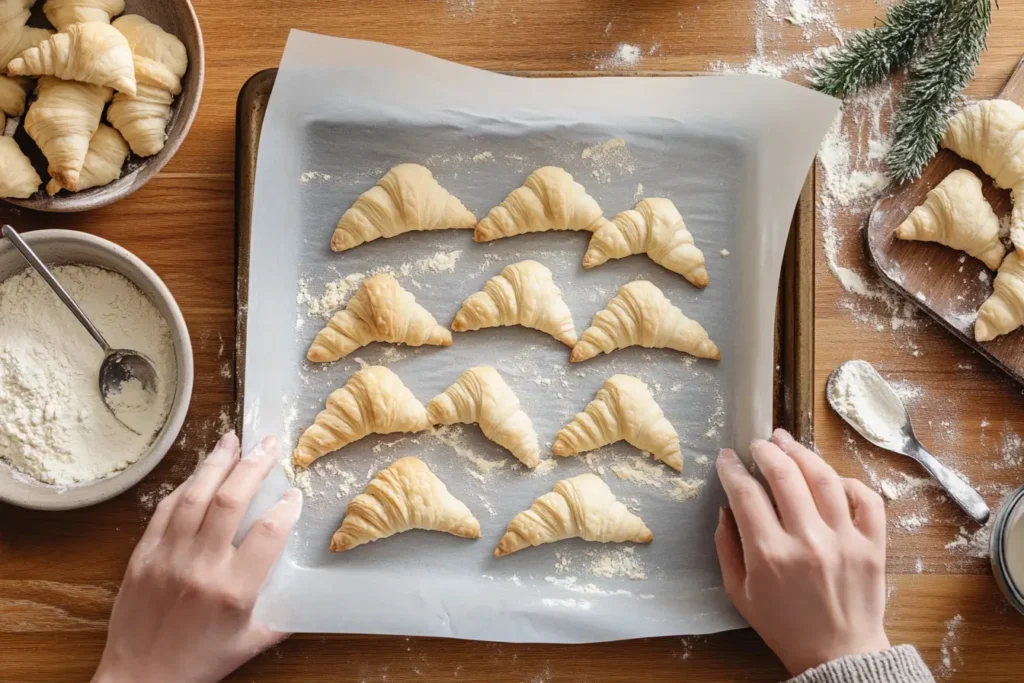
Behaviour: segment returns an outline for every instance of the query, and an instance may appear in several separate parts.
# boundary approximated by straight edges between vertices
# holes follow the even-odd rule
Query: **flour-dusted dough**
[[[640,517],[633,514],[617,499],[604,481],[595,474],[588,473],[556,482],[553,491],[537,499],[529,509],[514,516],[494,552],[495,557],[501,557],[528,547],[579,537],[587,541],[650,543],[653,539],[653,534]]]
[[[992,178],[998,187],[1012,190],[1014,201],[1010,237],[1018,253],[1024,256],[1024,109],[1015,103],[1005,100],[996,99],[978,102],[967,106],[951,119],[941,144],[964,158],[976,163]]]
[[[994,281],[993,293],[980,307],[975,325],[975,339],[980,342],[985,342],[1013,331],[1024,324],[1024,265],[1018,252],[1010,252],[1003,261]]]
[[[55,34],[36,46],[28,49],[7,65],[10,74],[18,76],[53,76],[66,80],[105,86],[132,95],[136,94],[136,80],[132,52],[126,39],[117,29],[106,23],[91,22],[69,26],[65,32]]]
[[[1001,264],[1006,251],[999,237],[999,220],[983,195],[981,181],[969,170],[961,169],[951,173],[929,192],[924,203],[914,209],[907,219],[896,229],[899,239],[935,242],[963,251],[984,262],[987,267],[994,270]]]
[[[519,400],[499,373],[491,366],[478,366],[465,371],[456,382],[427,404],[428,419],[433,424],[448,425],[458,423],[468,424],[477,423],[487,438],[507,449],[530,469],[539,464],[539,451],[538,438],[530,419],[521,408]]]
[[[384,273],[366,279],[344,309],[334,314],[330,321],[317,335],[307,354],[309,360],[315,362],[330,362],[346,356],[359,348],[374,342],[402,343],[411,346],[431,345],[450,346],[452,342],[451,332],[437,323],[434,317],[416,301],[415,296],[403,288],[394,276]]]
[[[390,238],[406,232],[455,228],[466,229],[475,227],[476,218],[462,203],[439,184],[428,169],[418,164],[405,163],[394,167],[378,181],[377,185],[362,194],[342,216],[332,237],[331,248],[335,251],[343,251],[379,238]]]
[[[120,177],[122,168],[129,152],[129,146],[117,131],[111,127],[101,123],[91,139],[88,152],[80,174],[77,189],[80,191],[109,184]],[[56,179],[51,179],[46,187],[47,192],[52,196],[63,188]]]
[[[682,468],[682,456],[678,434],[654,399],[645,383],[633,376],[617,374],[607,380],[591,402],[562,429],[557,434],[551,451],[557,456],[572,456],[623,440],[643,451],[649,452],[656,458],[679,472]]]
[[[321,456],[339,449],[372,433],[382,434],[423,431],[429,427],[425,409],[394,372],[384,366],[370,366],[355,373],[344,386],[329,395],[325,409],[316,416],[315,421],[301,436],[292,455],[293,465],[306,468]]]
[[[601,354],[636,345],[651,348],[669,348],[702,358],[720,360],[720,351],[700,324],[688,318],[664,296],[660,289],[648,281],[639,280],[624,284],[603,310],[597,313],[588,329],[584,331],[579,342],[574,346],[570,359],[571,363],[584,361]]]
[[[124,0],[46,0],[43,6],[43,11],[48,20],[59,31],[65,31],[73,24],[89,22],[100,22],[110,24],[111,18],[122,13],[125,8]]]
[[[501,204],[493,208],[474,230],[474,241],[483,242],[526,233],[553,230],[594,231],[608,224],[599,205],[569,173],[558,167],[548,166],[537,169],[528,177],[523,186],[512,191]]]
[[[26,50],[39,44],[50,37],[53,33],[46,29],[30,27],[26,25],[31,13],[30,9],[34,4],[36,0],[0,0],[0,73],[6,73],[8,63]]]
[[[39,79],[36,99],[30,106],[25,118],[25,129],[46,157],[48,162],[48,173],[64,188],[77,192],[81,172],[88,154],[90,142],[99,126],[104,105],[113,96],[110,88],[96,85],[62,80],[52,76],[44,76]]]
[[[174,96],[180,93],[182,88],[181,80],[188,67],[187,49],[178,38],[138,15],[125,15],[113,21],[113,26],[125,36],[132,53],[137,81],[137,90],[134,96],[123,93],[116,94],[107,112],[107,119],[124,137],[136,155],[147,157],[156,154],[165,146],[167,124]]]
[[[577,339],[571,314],[548,268],[534,260],[526,260],[505,267],[499,275],[487,281],[483,289],[466,299],[453,321],[452,329],[459,332],[502,326],[519,325],[544,332],[570,347],[574,346]]]
[[[42,181],[29,160],[12,137],[0,136],[0,197],[11,198],[27,198],[37,191]],[[0,113],[0,120],[4,115]]]
[[[352,500],[342,523],[331,539],[330,548],[331,552],[340,552],[412,529],[419,529],[446,532],[460,537],[474,539],[480,537],[480,525],[467,506],[453,496],[422,460],[415,457],[406,457],[396,461],[370,481],[364,492]]]
[[[602,264],[611,259],[618,259],[634,254],[645,254],[654,262],[683,276],[696,287],[707,287],[708,277],[703,252],[695,246],[693,237],[686,227],[682,217],[671,200],[662,198],[646,198],[637,204],[635,208],[617,214],[611,221],[594,232],[583,260],[583,266],[588,269]]]

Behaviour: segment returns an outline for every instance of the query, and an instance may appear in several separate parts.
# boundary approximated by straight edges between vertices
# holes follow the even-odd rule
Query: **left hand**
[[[159,504],[131,558],[110,619],[107,643],[93,683],[153,681],[174,681],[178,683],[204,683],[218,681],[249,659],[288,636],[253,622],[252,613],[260,588],[282,552],[303,505],[300,491],[293,488],[253,526],[236,549],[232,541],[255,493],[277,462],[278,447],[276,438],[269,436],[246,457],[239,460],[240,442],[232,432],[224,435],[196,473]]]

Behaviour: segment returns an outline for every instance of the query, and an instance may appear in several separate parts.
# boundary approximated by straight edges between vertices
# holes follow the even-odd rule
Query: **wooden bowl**
[[[143,186],[163,168],[174,155],[184,140],[192,124],[199,106],[205,71],[203,38],[198,20],[190,0],[126,0],[125,14],[139,14],[180,39],[186,48],[189,64],[182,81],[182,91],[172,102],[165,146],[155,156],[145,158],[130,154],[122,170],[122,177],[107,185],[78,192],[63,190],[51,198],[44,189],[49,177],[45,158],[24,130],[24,115],[14,135],[19,144],[32,161],[43,181],[39,191],[27,199],[5,199],[11,203],[25,208],[50,212],[76,212],[94,209],[113,203],[131,194]],[[30,25],[50,27],[42,13],[43,0],[38,0],[34,8]]]

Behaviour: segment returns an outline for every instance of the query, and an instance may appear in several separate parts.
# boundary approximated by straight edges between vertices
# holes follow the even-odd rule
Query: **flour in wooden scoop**
[[[98,385],[98,374],[104,353],[36,272],[27,270],[0,283],[0,458],[19,472],[41,482],[61,486],[83,483],[109,476],[139,460],[166,421],[177,383],[175,355],[168,324],[148,298],[132,283],[119,274],[93,266],[67,265],[53,268],[54,274],[114,348],[132,349],[152,360],[158,376],[158,391],[152,402],[143,407],[137,394],[141,387],[126,386],[118,397],[121,405],[130,407],[132,430],[117,419],[102,401]]]

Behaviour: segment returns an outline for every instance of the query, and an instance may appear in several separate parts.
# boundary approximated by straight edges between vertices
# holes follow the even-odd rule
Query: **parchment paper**
[[[243,448],[269,433],[281,434],[285,455],[333,391],[364,363],[387,363],[424,404],[471,366],[490,363],[505,377],[531,416],[546,455],[557,430],[587,405],[606,378],[620,371],[644,378],[683,440],[685,463],[682,478],[623,442],[584,458],[559,459],[555,468],[531,473],[472,426],[419,435],[371,436],[319,460],[306,476],[306,506],[288,549],[261,595],[256,616],[277,630],[445,636],[502,641],[582,642],[710,632],[744,626],[723,593],[712,537],[723,498],[712,464],[719,448],[770,433],[774,310],[783,249],[797,197],[817,147],[837,111],[837,102],[789,83],[758,77],[522,79],[480,71],[394,47],[292,31],[262,129],[252,231]],[[308,302],[344,276],[390,270],[442,324],[449,324],[462,301],[508,265],[530,257],[550,267],[581,333],[622,284],[638,278],[651,279],[684,312],[702,323],[722,350],[722,362],[696,361],[674,351],[633,348],[570,366],[567,347],[538,331],[511,327],[457,334],[450,349],[372,345],[335,364],[313,367],[303,355],[325,319],[309,315]],[[338,217],[388,169],[400,162],[419,162],[481,218],[540,165],[561,165],[583,183],[610,217],[644,197],[671,197],[707,258],[711,284],[702,292],[640,255],[612,262],[587,272],[580,266],[589,234],[565,232],[538,233],[477,245],[468,230],[412,233],[335,254],[328,247]],[[378,470],[404,455],[419,455],[481,521],[483,538],[473,541],[416,530],[336,555],[326,549],[348,503]],[[537,547],[496,561],[491,552],[510,519],[560,479],[593,470],[655,531],[654,543],[634,548],[571,541]],[[267,510],[290,483],[282,469],[269,477],[247,519]]]

